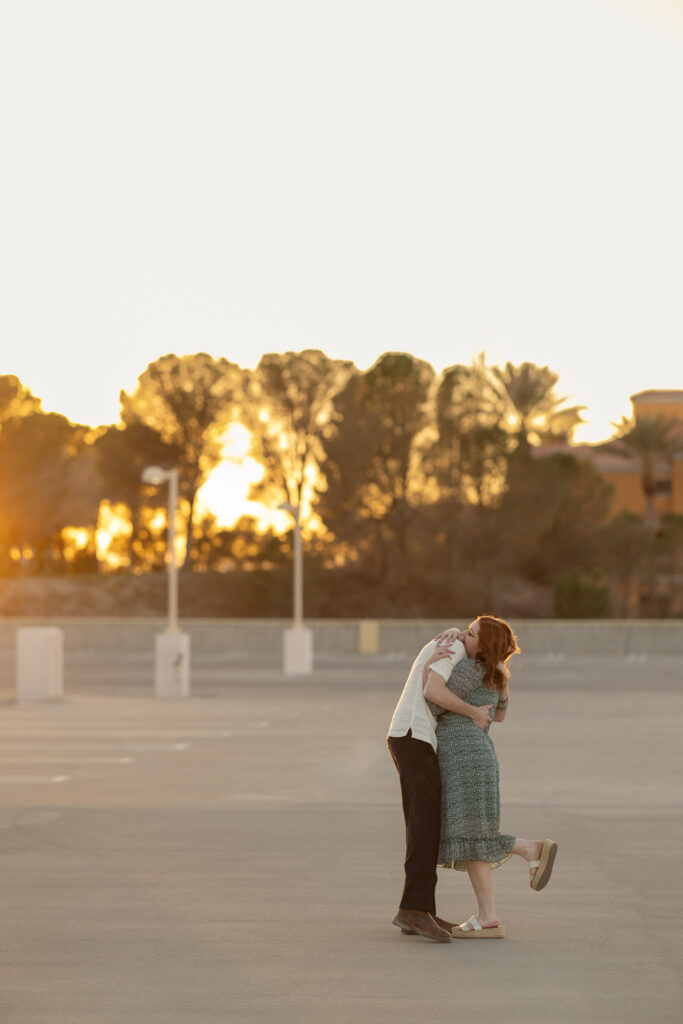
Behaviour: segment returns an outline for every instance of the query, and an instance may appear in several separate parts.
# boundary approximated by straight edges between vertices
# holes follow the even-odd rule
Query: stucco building
[[[611,514],[614,516],[625,510],[645,518],[646,504],[641,482],[641,467],[639,461],[618,456],[614,451],[615,441],[609,441],[598,445],[546,445],[537,450],[537,454],[550,454],[555,451],[571,452],[574,456],[589,459],[595,468],[613,488]],[[670,514],[683,515],[683,451],[671,461],[663,461],[656,467],[656,486],[655,505],[658,518]],[[631,397],[634,418],[666,417],[680,424],[681,437],[683,442],[683,389],[671,390],[649,390],[637,393]]]

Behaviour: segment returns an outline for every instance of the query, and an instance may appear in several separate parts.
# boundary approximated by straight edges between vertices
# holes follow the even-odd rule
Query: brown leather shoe
[[[438,942],[450,942],[452,937],[448,931],[438,925],[433,916],[425,912],[399,909],[391,922],[407,934],[418,934]]]
[[[431,915],[433,919],[439,927],[445,930],[452,935],[453,929],[459,926],[455,923],[446,921],[436,915]],[[401,927],[402,934],[418,934],[410,928]]]

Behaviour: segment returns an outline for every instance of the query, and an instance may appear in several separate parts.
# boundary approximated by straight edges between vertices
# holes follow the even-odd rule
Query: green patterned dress
[[[437,721],[438,758],[442,785],[439,866],[466,870],[465,861],[473,860],[490,862],[494,869],[509,859],[516,837],[499,833],[500,810],[498,761],[489,733],[481,730],[468,718],[446,710],[427,702]],[[493,705],[491,716],[495,713],[499,692],[483,685],[483,667],[475,659],[466,659],[456,664],[446,685],[452,692],[474,706]]]

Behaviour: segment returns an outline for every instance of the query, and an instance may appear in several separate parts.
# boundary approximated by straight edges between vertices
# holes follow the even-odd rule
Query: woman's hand
[[[488,705],[484,706],[478,706],[472,707],[471,719],[474,724],[483,731],[487,731],[491,721],[489,713],[493,705]]]
[[[462,640],[463,632],[454,627],[452,627],[437,635],[434,639],[441,645],[450,645],[456,640]]]

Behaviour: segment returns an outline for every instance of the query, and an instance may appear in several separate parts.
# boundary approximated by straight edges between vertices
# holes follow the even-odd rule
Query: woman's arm
[[[430,669],[423,692],[426,699],[442,708],[469,718],[483,731],[487,729],[491,720],[489,714],[492,704],[480,707],[471,705],[451,692],[442,676]]]
[[[499,692],[499,698],[497,707],[493,717],[493,722],[502,722],[505,718],[507,711],[509,700],[509,689],[506,684]]]

